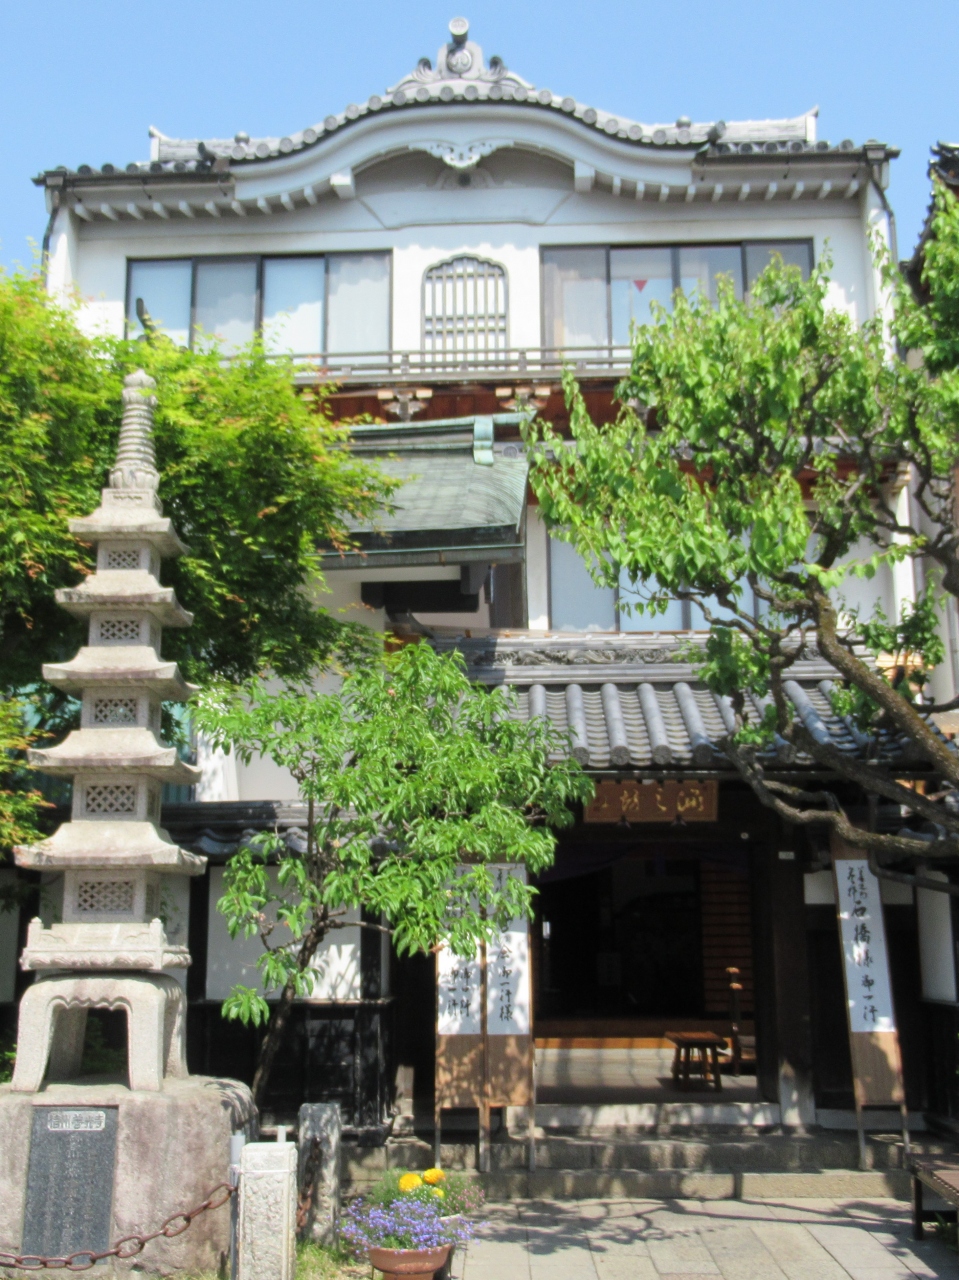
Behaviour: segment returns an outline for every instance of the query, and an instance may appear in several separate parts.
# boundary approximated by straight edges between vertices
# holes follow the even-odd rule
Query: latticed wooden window
[[[504,351],[508,346],[507,278],[505,268],[496,263],[470,256],[458,256],[430,267],[424,275],[423,296],[423,352],[437,356],[472,353],[481,354]]]

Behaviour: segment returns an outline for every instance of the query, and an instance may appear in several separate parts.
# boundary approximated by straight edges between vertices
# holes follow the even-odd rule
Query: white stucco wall
[[[957,997],[956,953],[952,916],[952,898],[946,894],[934,890],[920,889],[916,893],[920,958],[923,997],[931,1000],[955,1002]],[[929,879],[947,880],[945,873],[928,869],[924,873]]]
[[[437,187],[451,171],[424,155],[393,159],[357,175],[357,198],[346,202],[327,195],[312,207],[269,217],[211,218],[199,211],[194,218],[86,223],[71,215],[61,215],[52,245],[51,289],[65,290],[74,282],[82,298],[85,325],[122,332],[127,259],[221,254],[393,251],[393,348],[418,350],[421,342],[421,299],[423,275],[427,267],[464,252],[503,264],[508,274],[510,343],[514,347],[541,346],[540,248],[563,244],[653,244],[812,237],[817,258],[827,251],[833,259],[831,301],[860,321],[869,314],[877,293],[863,233],[877,218],[863,195],[843,200],[679,202],[629,199],[599,187],[587,192],[575,192],[570,168],[521,151],[491,155],[476,171],[492,185],[476,188]],[[424,164],[433,177],[424,182]]]
[[[221,866],[210,869],[210,894],[206,988],[206,999],[224,1000],[237,983],[263,991],[256,962],[264,951],[259,937],[230,939],[225,918],[215,907],[223,892],[224,870]],[[359,913],[352,911],[346,915],[347,927],[336,930],[320,945],[311,967],[314,974],[313,993],[307,1000],[356,1000],[361,994]],[[289,937],[288,931],[279,926],[275,935]]]

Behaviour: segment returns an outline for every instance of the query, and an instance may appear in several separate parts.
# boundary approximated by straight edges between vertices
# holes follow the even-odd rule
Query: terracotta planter
[[[408,1249],[390,1249],[375,1247],[369,1247],[367,1256],[373,1267],[382,1272],[386,1280],[391,1280],[395,1277],[405,1280],[433,1280],[434,1273],[444,1266],[451,1248],[448,1243],[433,1249],[412,1250]]]

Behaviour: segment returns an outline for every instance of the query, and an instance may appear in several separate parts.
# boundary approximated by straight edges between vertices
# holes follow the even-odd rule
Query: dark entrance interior
[[[702,1017],[703,1011],[702,951],[698,862],[685,859],[626,856],[600,871],[542,884],[539,905],[542,937],[539,1010],[544,1018]]]
[[[740,1015],[753,1016],[752,928],[748,861],[743,851],[712,848],[640,848],[560,854],[554,867],[539,880],[536,1020],[540,1023],[595,1023],[600,1035],[604,1023],[695,1022],[730,1018],[729,966],[740,969]]]

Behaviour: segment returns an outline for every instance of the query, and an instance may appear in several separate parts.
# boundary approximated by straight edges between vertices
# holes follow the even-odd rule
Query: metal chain
[[[82,1271],[109,1257],[128,1259],[140,1254],[147,1244],[159,1237],[174,1238],[187,1230],[194,1219],[206,1211],[218,1208],[225,1204],[238,1189],[234,1184],[220,1183],[212,1190],[201,1204],[189,1211],[172,1215],[154,1232],[144,1235],[131,1235],[120,1239],[110,1248],[102,1252],[79,1251],[64,1257],[46,1257],[35,1255],[17,1255],[0,1252],[0,1267],[15,1268],[31,1271],[46,1269],[66,1269],[70,1271]]]

